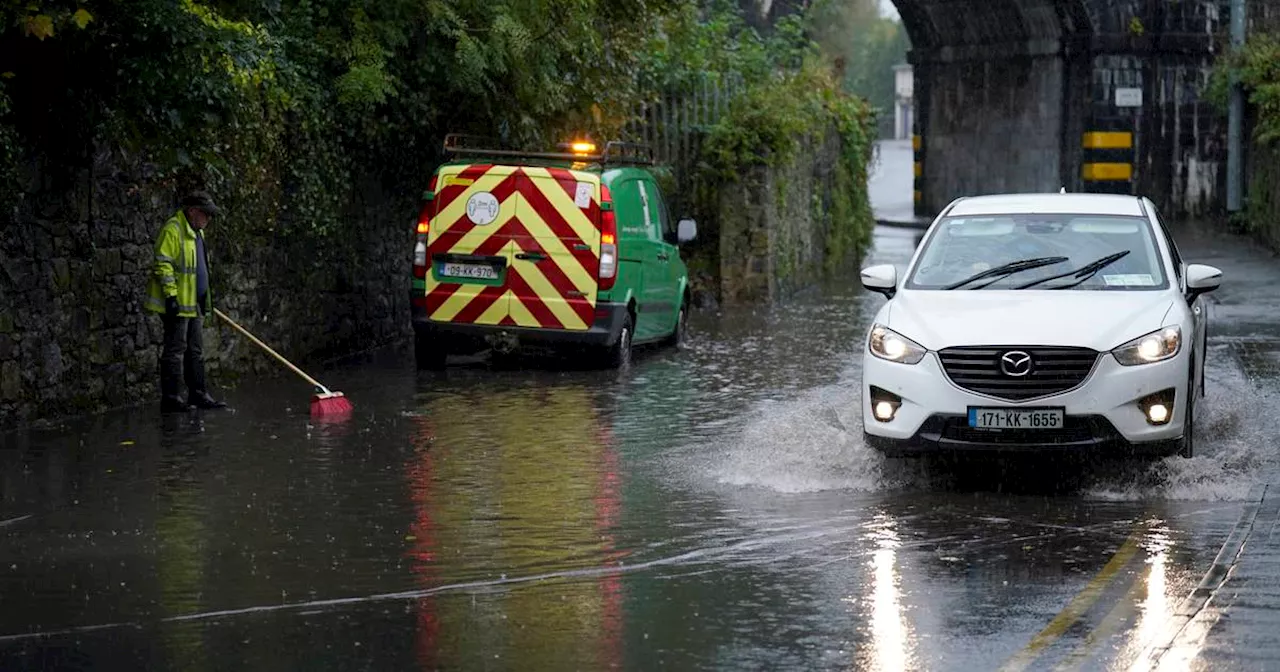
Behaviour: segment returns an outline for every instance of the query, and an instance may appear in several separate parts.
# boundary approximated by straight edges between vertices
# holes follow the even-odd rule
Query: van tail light
[[[430,201],[423,208],[417,224],[413,263],[414,269],[414,277],[419,278],[425,278],[426,273],[429,224],[429,215]]]
[[[413,263],[414,278],[425,279],[427,266],[428,240],[436,180],[435,175],[430,180],[429,192],[432,197],[425,201],[420,212],[416,226],[416,234]]]
[[[616,215],[612,207],[612,198],[608,187],[601,183],[601,208],[600,212],[601,238],[599,261],[599,289],[604,290],[610,289],[615,285],[618,268],[618,252]]]

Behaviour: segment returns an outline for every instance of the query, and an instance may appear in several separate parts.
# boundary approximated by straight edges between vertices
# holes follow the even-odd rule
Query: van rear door
[[[598,276],[601,233],[598,227],[601,195],[599,174],[556,168],[524,167],[517,182],[519,193],[515,211],[516,221],[510,225],[510,234],[515,245],[507,275],[507,286],[511,289],[510,318],[518,326],[580,331],[588,330],[593,323],[598,290]]]
[[[428,239],[426,283],[426,308],[429,319],[441,322],[494,325],[511,323],[509,294],[514,245],[508,230],[508,223],[516,219],[519,183],[522,178],[518,167],[473,164],[469,165],[445,165],[438,173]]]

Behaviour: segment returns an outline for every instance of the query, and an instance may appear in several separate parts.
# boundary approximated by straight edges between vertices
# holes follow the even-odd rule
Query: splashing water
[[[1226,352],[1211,353],[1209,361],[1222,362],[1222,366],[1206,370],[1206,396],[1199,400],[1195,433],[1197,455],[1189,459],[1174,456],[1159,461],[1136,473],[1123,473],[1114,478],[1101,481],[1084,491],[1087,498],[1113,501],[1126,501],[1156,499],[1202,501],[1239,501],[1247,499],[1253,486],[1277,475],[1277,438],[1280,434],[1280,418],[1273,410],[1280,399],[1275,390],[1257,384],[1247,378],[1236,360]]]
[[[815,492],[829,490],[872,492],[919,486],[927,479],[918,465],[886,459],[863,443],[858,389],[855,384],[826,386],[807,391],[788,401],[774,401],[757,404],[749,414],[753,419],[742,430],[740,435],[730,439],[728,447],[714,457],[709,469],[714,480],[723,485],[759,487],[785,493]]]
[[[746,422],[712,451],[705,446],[695,452],[704,456],[701,472],[721,486],[761,488],[785,494],[838,490],[873,492],[945,488],[946,474],[934,471],[926,461],[887,459],[864,444],[856,378],[843,383],[811,389],[790,400],[757,402],[745,415]],[[1276,436],[1280,436],[1280,417],[1270,412],[1280,396],[1249,380],[1229,352],[1218,352],[1212,359],[1218,366],[1207,371],[1207,396],[1198,402],[1196,434],[1197,456],[1187,459],[1176,456],[1155,460],[1103,460],[1089,467],[1077,493],[1087,499],[1110,501],[1177,500],[1202,501],[1237,501],[1246,499],[1252,487],[1277,473]]]

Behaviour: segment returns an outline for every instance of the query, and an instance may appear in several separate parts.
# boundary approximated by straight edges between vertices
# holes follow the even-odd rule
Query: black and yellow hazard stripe
[[[1095,118],[1082,138],[1082,169],[1083,191],[1091,193],[1133,194],[1135,147],[1132,119],[1120,117],[1107,118]]]

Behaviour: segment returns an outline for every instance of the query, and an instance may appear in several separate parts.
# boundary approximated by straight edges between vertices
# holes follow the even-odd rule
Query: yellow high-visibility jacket
[[[183,211],[179,210],[161,228],[155,244],[153,269],[148,282],[148,295],[144,306],[152,312],[163,314],[165,310],[165,299],[170,296],[177,296],[180,317],[194,317],[198,316],[197,295],[197,259],[196,237],[203,235],[191,227]],[[205,313],[210,312],[212,302],[211,289],[206,295]]]

